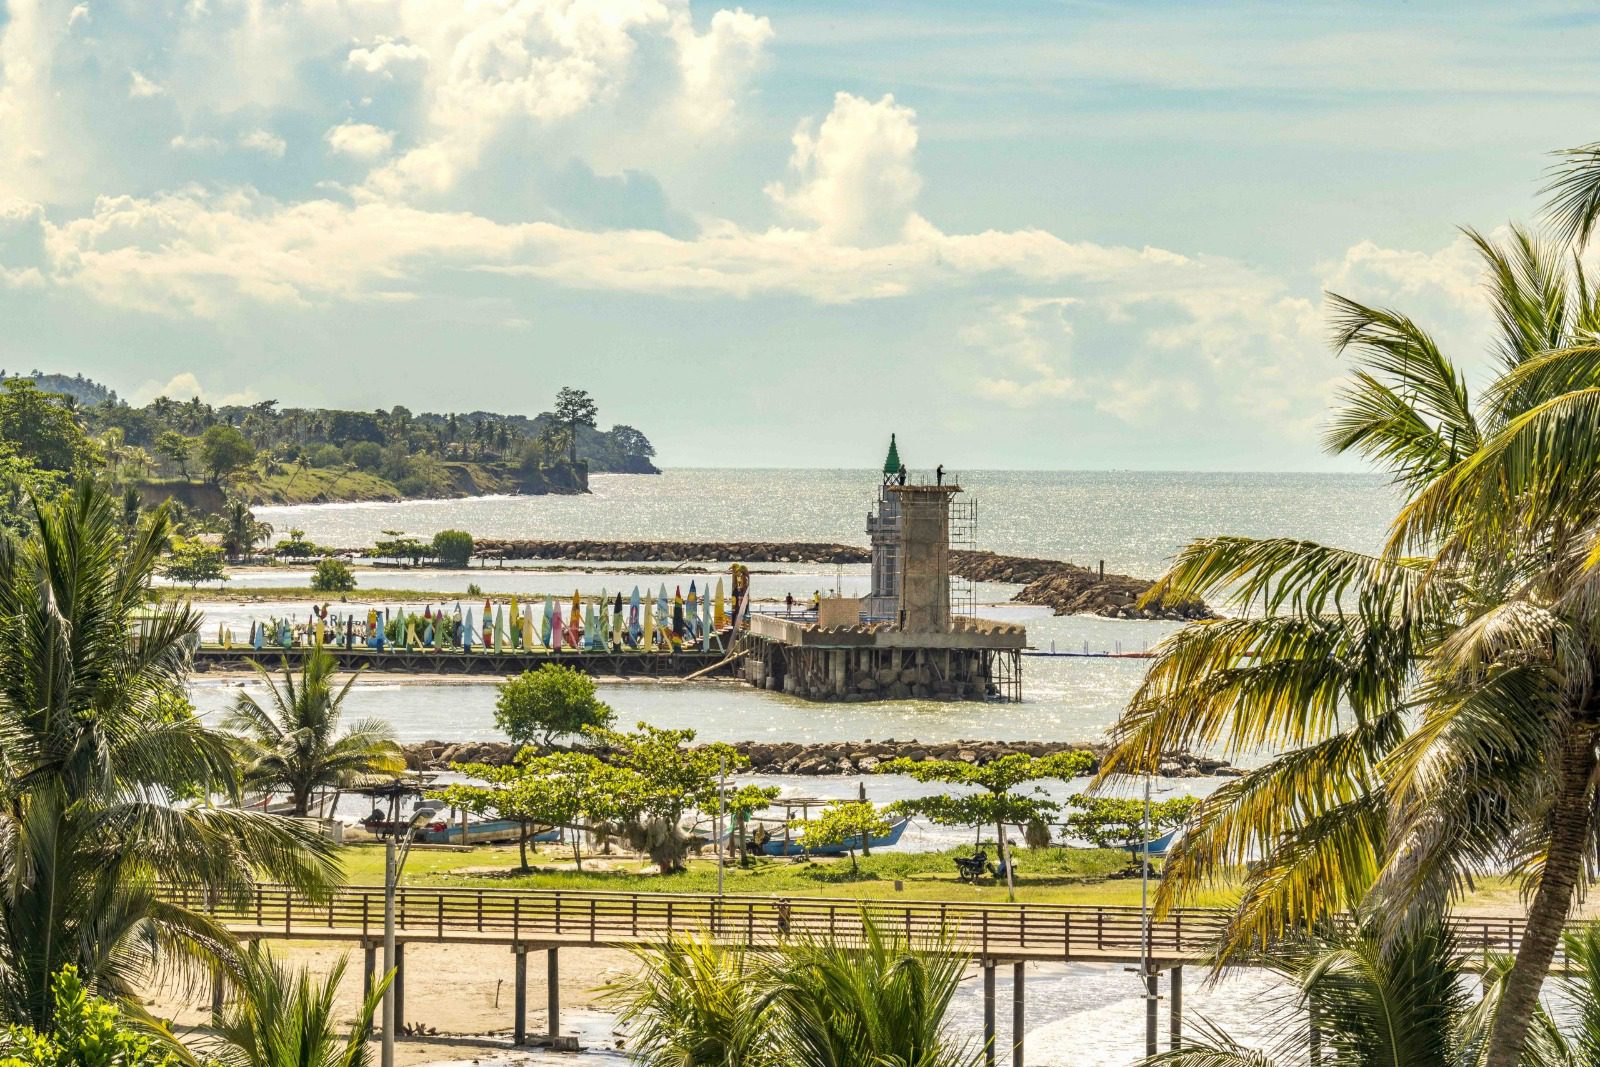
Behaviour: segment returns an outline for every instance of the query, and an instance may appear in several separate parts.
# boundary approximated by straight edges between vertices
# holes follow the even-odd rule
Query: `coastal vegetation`
[[[346,593],[355,590],[357,586],[357,580],[349,564],[337,558],[325,558],[318,561],[312,575],[310,588],[313,593]]]
[[[483,412],[418,415],[398,406],[386,411],[280,408],[275,401],[215,406],[200,401],[159,397],[143,407],[132,406],[96,384],[59,375],[5,376],[0,372],[0,470],[12,498],[8,518],[15,524],[23,488],[50,491],[85,475],[136,489],[147,504],[173,498],[185,508],[208,513],[230,512],[234,499],[248,505],[462,496],[495,493],[583,492],[589,472],[654,473],[652,445],[642,433],[626,424],[599,431],[597,405],[583,390],[561,389],[555,410],[532,417]],[[229,557],[244,556],[267,535],[229,523]]]

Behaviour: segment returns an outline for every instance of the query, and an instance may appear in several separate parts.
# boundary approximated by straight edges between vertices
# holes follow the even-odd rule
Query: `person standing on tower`
[[[944,469],[942,463],[936,467],[936,486],[943,486]]]
[[[899,468],[897,475],[897,484],[900,486],[905,486],[907,478],[907,468],[902,464]]]

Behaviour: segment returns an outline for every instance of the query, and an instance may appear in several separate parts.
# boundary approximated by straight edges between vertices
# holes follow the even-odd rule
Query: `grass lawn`
[[[860,858],[855,872],[847,858],[819,860],[761,859],[749,868],[727,867],[724,884],[728,893],[978,902],[1005,902],[1005,882],[986,879],[976,886],[959,882],[953,861],[955,855],[970,855],[970,849],[936,853],[887,852]],[[716,891],[715,861],[692,858],[686,871],[670,876],[659,876],[650,864],[628,857],[585,857],[585,871],[574,871],[570,851],[544,848],[532,858],[533,871],[519,871],[518,849],[514,845],[479,847],[469,852],[415,848],[409,856],[402,883],[421,886],[472,886],[615,891],[704,893]],[[1019,902],[1139,905],[1140,879],[1118,875],[1129,869],[1127,856],[1119,851],[1091,849],[1014,850]],[[381,885],[383,875],[383,847],[373,844],[354,844],[344,850],[346,872],[352,884]],[[1231,889],[1197,896],[1194,905],[1222,905],[1232,901]]]

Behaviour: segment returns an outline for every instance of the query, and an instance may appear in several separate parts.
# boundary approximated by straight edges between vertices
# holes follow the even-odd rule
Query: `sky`
[[[892,430],[910,459],[958,468],[1354,470],[1319,444],[1343,368],[1329,349],[1323,294],[1332,291],[1411,312],[1468,368],[1487,362],[1479,267],[1461,230],[1536,221],[1551,150],[1600,140],[1600,16],[1589,4],[1134,2],[750,0],[746,7],[671,0],[0,0],[0,368],[86,373],[139,402],[159,395],[304,406],[539,413],[563,384],[590,390],[602,419],[643,429],[667,466],[875,466]]]

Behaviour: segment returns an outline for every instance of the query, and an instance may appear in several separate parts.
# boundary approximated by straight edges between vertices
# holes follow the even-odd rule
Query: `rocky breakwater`
[[[833,564],[864,563],[870,560],[869,550],[862,547],[838,544],[803,542],[712,542],[478,539],[475,544],[476,555],[489,558],[571,560],[598,562],[664,562],[817,563]]]
[[[934,743],[871,739],[860,741],[813,742],[733,742],[734,747],[750,761],[749,773],[813,776],[872,774],[883,762],[902,757],[914,760],[955,760],[980,765],[1017,752],[1038,757],[1062,752],[1087,751],[1094,757],[1093,774],[1106,750],[1104,745],[1076,742],[970,740]],[[408,766],[424,770],[447,770],[454,763],[510,764],[517,748],[509,742],[460,742],[427,741],[404,746]],[[1223,760],[1180,752],[1164,757],[1157,773],[1168,778],[1235,777],[1243,773]]]
[[[1114,618],[1191,620],[1215,617],[1209,607],[1200,599],[1168,600],[1159,598],[1141,608],[1140,601],[1155,583],[1150,580],[1086,568],[1062,561],[1002,555],[990,552],[952,551],[952,569],[970,580],[1020,584],[1024,587],[1013,596],[1013,601],[1050,607],[1055,615],[1092,614]]]

